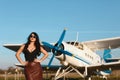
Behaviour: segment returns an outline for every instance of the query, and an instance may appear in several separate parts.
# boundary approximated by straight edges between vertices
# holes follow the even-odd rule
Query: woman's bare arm
[[[16,53],[15,55],[18,61],[23,65],[27,64],[21,59],[20,54],[21,54],[23,50],[25,45],[22,45]]]
[[[42,58],[38,59],[35,59],[35,62],[41,62],[45,60],[48,56],[48,52],[42,47],[40,47],[41,52],[44,54]]]

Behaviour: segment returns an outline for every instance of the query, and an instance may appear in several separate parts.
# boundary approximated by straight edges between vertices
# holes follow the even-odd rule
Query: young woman
[[[19,49],[16,53],[16,57],[19,62],[26,67],[24,69],[26,80],[43,80],[42,73],[42,68],[40,64],[40,63],[48,57],[48,53],[47,52],[42,46],[39,41],[39,35],[38,37],[37,33],[33,32],[28,36],[28,41],[19,48]],[[20,54],[23,52],[24,53],[25,61],[21,59],[23,58],[20,57]],[[39,56],[41,53],[42,53],[45,55],[39,59],[36,57]]]

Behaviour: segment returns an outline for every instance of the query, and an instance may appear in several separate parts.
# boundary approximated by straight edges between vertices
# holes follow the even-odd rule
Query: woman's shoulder
[[[24,44],[20,45],[24,47],[26,45]]]
[[[25,44],[23,44],[19,47],[24,48],[25,46]]]

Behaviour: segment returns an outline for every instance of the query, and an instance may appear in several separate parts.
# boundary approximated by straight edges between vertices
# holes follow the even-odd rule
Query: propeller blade
[[[49,47],[54,50],[55,50],[55,51],[48,64],[48,68],[49,68],[53,60],[55,55],[54,55],[57,51],[61,51],[62,53],[67,55],[72,56],[72,54],[68,52],[63,50],[59,50],[59,48],[64,38],[66,31],[66,29],[64,29],[56,45],[54,46],[46,42],[42,42],[43,44],[44,45]]]
[[[62,33],[60,38],[59,39],[57,43],[58,43],[57,46],[58,48],[60,46],[63,40],[67,29],[64,29]]]
[[[42,41],[43,45],[45,45],[51,48],[52,50],[54,47],[54,46],[48,43],[43,41],[43,43]]]
[[[48,68],[49,68],[53,60],[54,56],[55,55],[53,55],[50,60],[48,64]]]
[[[58,50],[64,54],[69,55],[67,56],[72,56],[74,55],[70,53],[70,52],[62,50]]]

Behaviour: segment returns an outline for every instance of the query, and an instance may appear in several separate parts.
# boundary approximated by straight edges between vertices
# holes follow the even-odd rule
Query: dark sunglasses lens
[[[36,38],[36,36],[29,36],[32,38]]]

